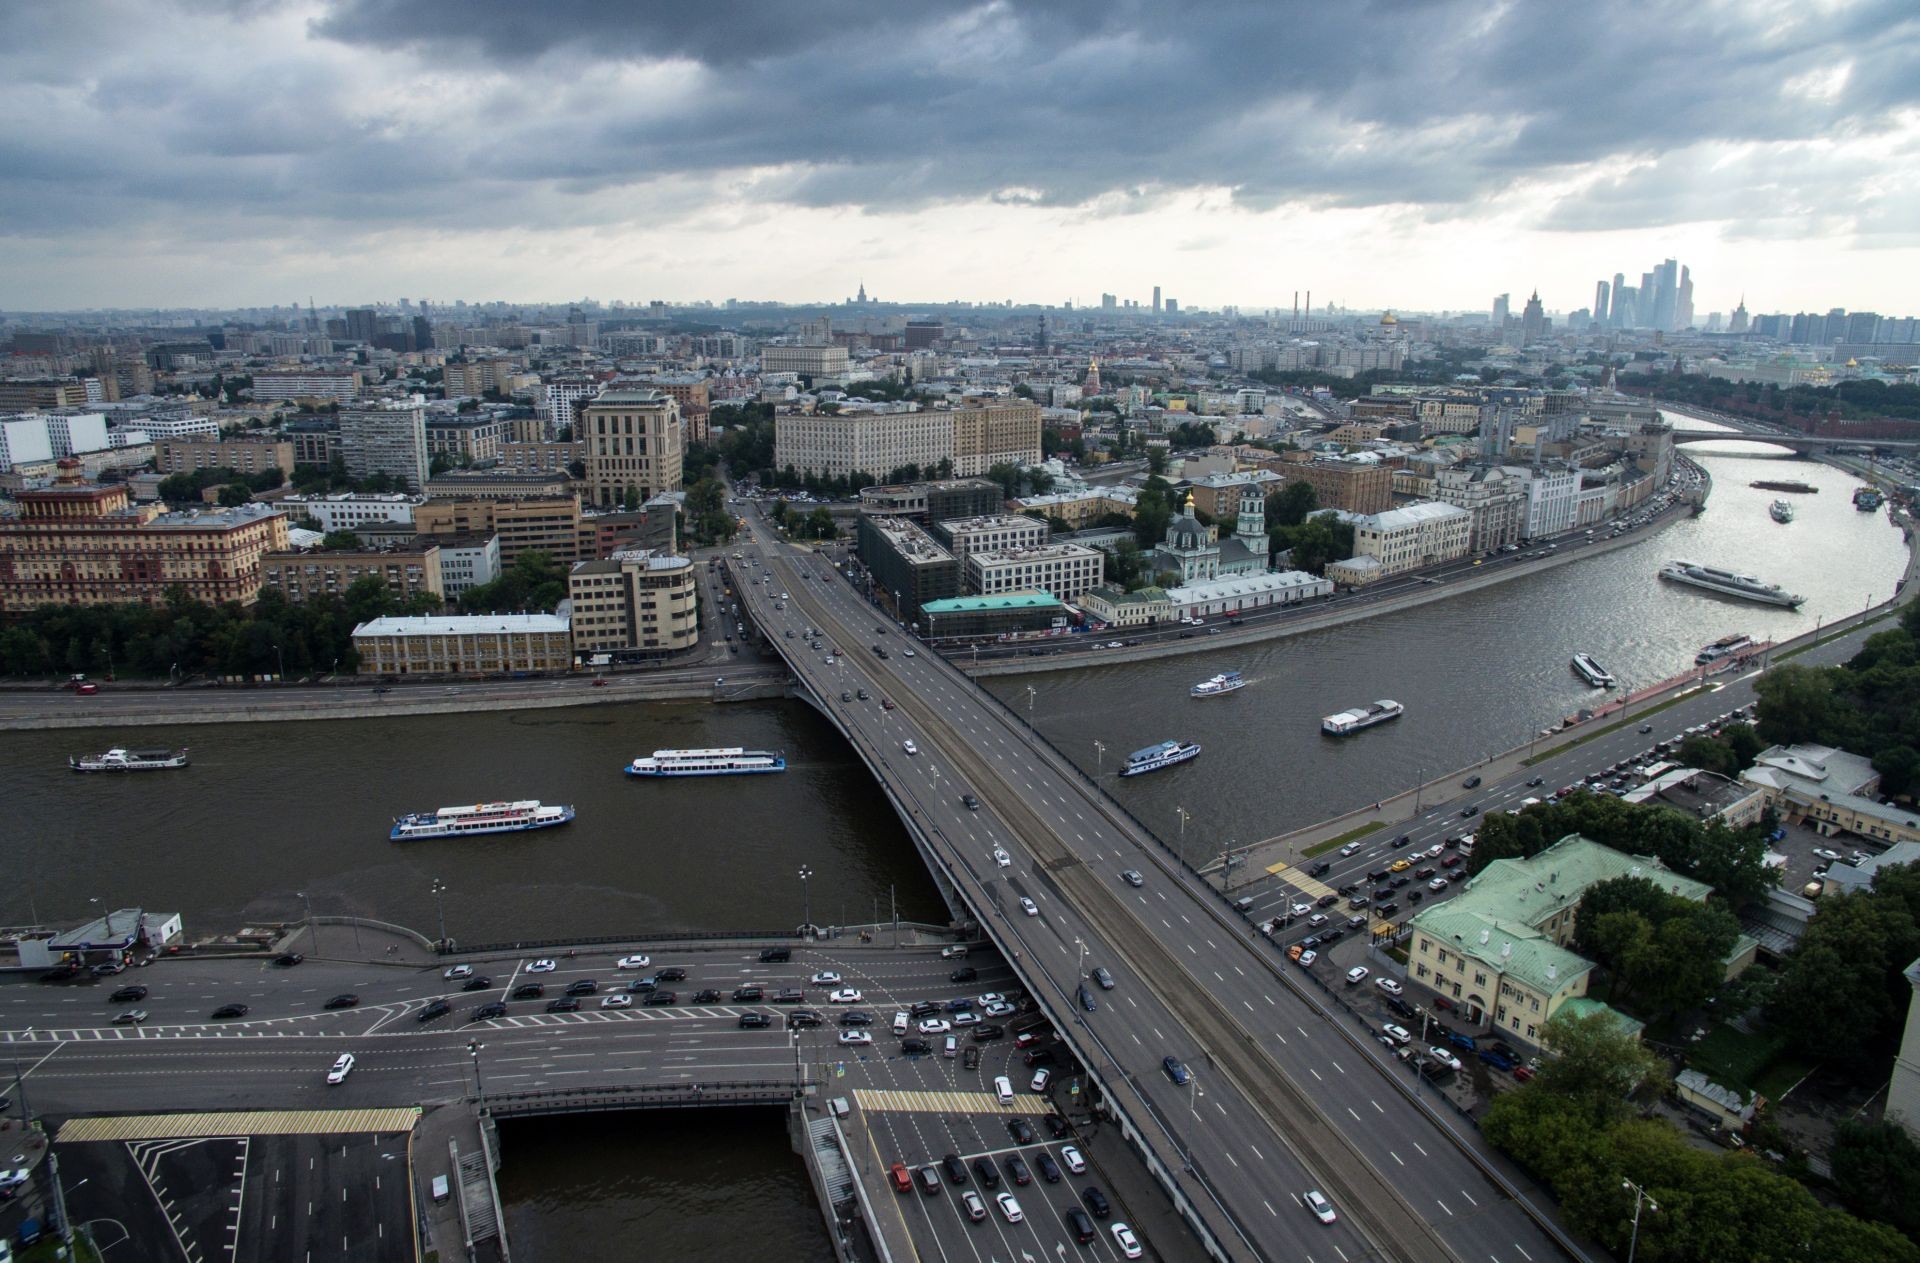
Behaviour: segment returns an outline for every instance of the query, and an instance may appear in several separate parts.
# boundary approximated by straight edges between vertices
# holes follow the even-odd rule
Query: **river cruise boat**
[[[571,805],[545,805],[537,799],[446,807],[427,813],[416,813],[396,818],[389,838],[395,841],[525,831],[562,825],[574,819],[575,811]]]
[[[1884,501],[1883,493],[1873,486],[1862,486],[1855,490],[1852,497],[1852,502],[1857,511],[1870,512],[1877,510]]]
[[[177,769],[188,766],[188,752],[186,748],[174,750],[132,750],[116,747],[102,753],[70,756],[69,767],[75,772],[123,772]]]
[[[1789,608],[1797,607],[1806,600],[1803,596],[1786,592],[1777,585],[1766,584],[1756,578],[1684,560],[1668,562],[1659,572],[1661,578],[1760,603]]]
[[[1236,691],[1245,687],[1246,682],[1241,672],[1235,671],[1216,675],[1193,686],[1190,690],[1190,695],[1197,698],[1217,696]]]
[[[1793,505],[1788,501],[1781,499],[1777,499],[1770,504],[1769,512],[1774,521],[1784,524],[1794,521],[1795,511]]]
[[[1193,759],[1201,752],[1201,745],[1191,741],[1175,741],[1171,740],[1131,753],[1119,774],[1124,778],[1155,771]]]
[[[625,769],[628,775],[638,777],[714,776],[782,772],[786,769],[784,757],[777,753],[739,748],[708,748],[704,749],[658,749],[649,756],[635,758]]]
[[[1590,686],[1596,688],[1614,688],[1617,683],[1616,678],[1597,663],[1591,656],[1584,653],[1576,653],[1571,660],[1572,669]]]
[[[1784,480],[1757,480],[1749,484],[1756,489],[1771,490],[1799,494],[1817,494],[1820,488],[1802,481]]]
[[[1352,709],[1324,717],[1322,721],[1323,734],[1334,736],[1345,736],[1400,717],[1404,712],[1404,707],[1395,700],[1383,699],[1364,707]]]
[[[1743,634],[1731,634],[1701,648],[1696,655],[1695,661],[1697,665],[1705,665],[1737,653],[1749,647],[1754,643],[1751,637]]]

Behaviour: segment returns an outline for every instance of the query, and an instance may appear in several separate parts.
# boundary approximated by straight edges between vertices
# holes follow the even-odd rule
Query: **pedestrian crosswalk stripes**
[[[957,1114],[977,1113],[1044,1115],[1053,1111],[1046,1097],[1038,1095],[1018,1095],[1012,1106],[1002,1106],[996,1096],[989,1093],[946,1091],[914,1091],[875,1089],[856,1089],[853,1095],[857,1106],[863,1110]]]
[[[1331,887],[1311,876],[1306,871],[1284,862],[1268,866],[1266,871],[1299,890],[1308,901],[1315,901],[1326,895],[1336,893]]]
[[[56,1140],[60,1143],[149,1140],[222,1136],[390,1133],[411,1131],[419,1119],[419,1109],[410,1107],[346,1110],[241,1111],[72,1118],[61,1125]]]

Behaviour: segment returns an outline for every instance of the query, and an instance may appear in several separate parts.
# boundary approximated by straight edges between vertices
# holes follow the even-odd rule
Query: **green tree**
[[[1830,1154],[1833,1183],[1844,1203],[1857,1215],[1887,1223],[1910,1236],[1920,1233],[1920,1145],[1897,1123],[1846,1118],[1840,1123]]]
[[[831,513],[825,506],[818,506],[812,510],[807,522],[808,533],[812,538],[828,540],[836,538],[838,531]]]
[[[230,483],[222,486],[219,491],[218,502],[222,507],[236,507],[247,504],[253,498],[250,489],[243,483]]]
[[[1150,445],[1146,451],[1149,473],[1155,476],[1164,475],[1168,461],[1168,452],[1166,447],[1159,445]]]
[[[1656,1101],[1669,1084],[1665,1064],[1609,1013],[1574,1014],[1562,1008],[1541,1027],[1541,1043],[1548,1053],[1530,1086],[1572,1102],[1596,1125],[1617,1121],[1630,1113],[1634,1102]]]
[[[319,546],[324,550],[330,551],[347,550],[358,550],[361,546],[361,540],[355,532],[348,530],[333,530],[325,533]]]
[[[1831,893],[1822,898],[1797,947],[1788,957],[1767,1008],[1770,1021],[1803,1051],[1861,1068],[1887,1058],[1910,997],[1901,971],[1920,954],[1920,924],[1916,923],[1912,892],[1919,885],[1914,866],[1902,866],[1879,873],[1872,890]]]

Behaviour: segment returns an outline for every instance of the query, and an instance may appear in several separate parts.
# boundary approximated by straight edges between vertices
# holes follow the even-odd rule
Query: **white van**
[[[964,945],[952,945],[943,948],[940,953],[941,959],[953,959],[966,958],[969,949]]]
[[[909,1028],[910,1018],[907,1011],[897,1011],[893,1018],[892,1029],[894,1034],[898,1036],[905,1035]]]
[[[948,1059],[954,1059],[958,1053],[958,1040],[956,1036],[950,1034],[945,1039],[944,1043],[943,1056]]]
[[[1005,1076],[997,1076],[994,1081],[994,1087],[999,1103],[1008,1106],[1012,1105],[1014,1101],[1014,1093],[1010,1079]]]

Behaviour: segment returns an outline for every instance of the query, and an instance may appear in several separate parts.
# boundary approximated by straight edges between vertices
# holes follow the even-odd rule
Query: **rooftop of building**
[[[950,534],[988,530],[1021,529],[1046,529],[1046,522],[1021,514],[992,514],[965,518],[941,520],[937,525]]]
[[[252,503],[235,507],[200,509],[162,513],[153,518],[148,526],[158,529],[229,529],[276,517],[286,516],[278,506]]]
[[[394,558],[424,555],[440,551],[442,546],[432,536],[417,536],[410,540],[354,549],[290,548],[285,551],[266,553],[262,562],[286,561],[297,559],[350,561],[363,561],[376,558]]]
[[[512,614],[406,616],[384,616],[356,626],[353,636],[451,636],[499,633],[534,634],[547,633],[567,634],[571,621],[562,615],[542,613],[518,613]]]
[[[1798,782],[1815,794],[1849,795],[1858,794],[1879,781],[1879,775],[1869,760],[1837,748],[1813,744],[1787,746],[1775,745],[1757,755],[1750,773],[1768,769],[1780,774],[1775,783],[1784,788],[1791,782]]]
[[[1623,801],[1638,803],[1655,800],[1703,820],[1726,810],[1759,792],[1755,786],[1736,781],[1714,772],[1690,768],[1680,768],[1662,775],[1626,793]]]
[[[464,532],[445,532],[420,534],[416,538],[422,542],[431,542],[438,545],[443,551],[466,550],[486,547],[498,538],[497,533],[490,531],[466,531]]]
[[[1073,543],[1048,543],[1029,547],[992,549],[969,553],[969,564],[1008,564],[1101,557],[1099,550]]]
[[[1048,591],[1035,589],[988,596],[967,596],[941,599],[924,603],[921,608],[925,613],[949,613],[1052,609],[1062,607],[1060,600]]]
[[[1231,575],[1177,586],[1167,589],[1167,596],[1177,604],[1189,604],[1235,596],[1251,596],[1295,587],[1326,584],[1326,580],[1303,571],[1285,571]]]
[[[400,493],[337,492],[322,494],[293,494],[285,497],[284,502],[303,504],[343,503],[418,504],[426,500],[426,496]]]
[[[151,913],[137,907],[118,909],[68,930],[57,933],[46,942],[50,952],[82,952],[90,950],[112,949],[125,950],[137,941],[143,926],[161,926],[177,918],[178,913]]]
[[[1413,527],[1426,523],[1447,520],[1470,519],[1472,514],[1459,506],[1424,500],[1371,515],[1356,515],[1349,520],[1357,527],[1385,532]]]
[[[1162,604],[1169,600],[1168,592],[1161,588],[1150,586],[1128,592],[1116,587],[1103,584],[1090,589],[1087,596],[1096,596],[1109,605],[1116,606]]]
[[[588,403],[589,409],[605,407],[625,407],[629,408],[667,406],[673,402],[671,396],[657,390],[637,388],[613,388],[603,391]]]

